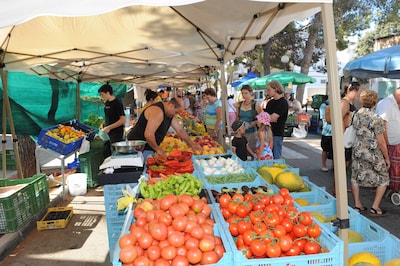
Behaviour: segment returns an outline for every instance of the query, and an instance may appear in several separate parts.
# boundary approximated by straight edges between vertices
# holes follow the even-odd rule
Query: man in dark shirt
[[[160,155],[165,155],[159,146],[171,126],[180,137],[195,151],[200,151],[201,147],[193,142],[182,126],[178,122],[175,117],[178,112],[182,110],[182,103],[174,98],[167,102],[159,102],[152,105],[145,109],[132,130],[128,134],[127,138],[130,140],[146,140],[147,143],[143,152],[143,156],[146,157],[154,152]]]
[[[102,131],[109,135],[110,140],[104,143],[104,158],[110,157],[112,152],[111,147],[112,143],[118,142],[123,140],[124,126],[126,119],[122,102],[118,99],[117,99],[113,93],[113,88],[107,84],[100,87],[98,91],[102,99],[106,100],[104,108],[105,120],[102,125]]]
[[[287,100],[283,97],[284,89],[282,85],[277,81],[274,80],[267,84],[266,92],[269,97],[273,97],[268,102],[265,111],[269,113],[271,117],[271,127],[273,135],[273,151],[274,159],[280,159],[282,156],[282,151],[284,132],[285,124],[287,119],[288,113],[288,104]]]

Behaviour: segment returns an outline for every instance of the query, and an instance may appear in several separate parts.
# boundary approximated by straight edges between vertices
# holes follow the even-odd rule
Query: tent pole
[[[81,119],[81,109],[80,92],[80,86],[81,82],[79,79],[76,87],[76,118],[79,122]]]
[[[3,96],[2,115],[2,176],[3,178],[7,178],[6,158],[6,133],[7,135],[6,126],[6,104],[4,98],[5,100],[5,92],[4,85],[3,86]],[[1,77],[3,84],[5,83],[3,75],[4,76],[2,68],[1,69]]]
[[[337,215],[339,224],[339,236],[344,242],[344,257],[343,265],[348,265],[348,230],[349,226],[348,221],[348,214],[347,210],[348,206],[346,171],[344,151],[342,115],[341,114],[339,80],[337,66],[334,23],[333,12],[333,8],[332,4],[321,4],[322,19],[323,23],[325,48],[327,56],[326,57],[328,73],[328,91],[330,99],[330,103],[332,110],[332,130],[333,128],[332,136],[334,145],[333,145],[335,168],[334,174],[337,199]]]
[[[223,63],[222,62],[220,66],[221,78],[221,92],[223,116],[222,120],[223,126],[223,135],[228,137],[229,143],[229,149],[231,146],[231,136],[230,138],[231,132],[230,127],[228,121],[229,123],[229,114],[227,106],[227,88],[225,74],[225,68]],[[226,141],[224,141],[223,146],[226,152],[227,148]]]
[[[23,178],[22,167],[19,152],[18,145],[18,141],[15,130],[14,121],[13,122],[8,93],[8,73],[6,70],[5,72],[3,68],[0,68],[2,80],[3,90],[3,118],[4,118],[5,114],[4,114],[6,111],[8,118],[13,141],[13,147],[14,153],[17,169],[17,173],[19,178]],[[5,121],[7,120],[3,119],[3,132],[7,131],[6,130]],[[5,156],[4,158],[5,153],[3,153],[3,163],[5,159]],[[6,164],[4,164],[2,168],[6,169]],[[5,143],[3,143],[3,151],[5,148]],[[3,176],[6,177],[6,175]],[[3,138],[5,137],[4,135]]]

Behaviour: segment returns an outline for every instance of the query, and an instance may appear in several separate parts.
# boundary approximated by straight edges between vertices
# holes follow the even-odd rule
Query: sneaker
[[[321,171],[326,172],[328,172],[328,168],[324,167],[323,168],[322,166]]]

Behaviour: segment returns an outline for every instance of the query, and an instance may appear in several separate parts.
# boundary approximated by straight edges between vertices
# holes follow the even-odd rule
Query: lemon
[[[381,262],[378,257],[373,254],[374,253],[366,252],[359,252],[352,255],[349,260],[349,266],[362,266],[360,265],[369,266],[380,266],[382,265]]]

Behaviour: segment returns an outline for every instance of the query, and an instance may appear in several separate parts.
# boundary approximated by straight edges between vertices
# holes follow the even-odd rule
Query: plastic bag
[[[304,123],[303,125],[298,125],[298,128],[295,127],[293,128],[292,137],[299,138],[304,138],[306,137],[308,132],[307,131],[305,128],[305,127]]]
[[[344,133],[344,147],[347,148],[352,148],[354,144],[356,137],[356,132],[355,128],[351,125],[348,127],[347,127]]]
[[[80,155],[86,153],[90,151],[90,141],[89,141],[85,138],[84,138],[81,145],[79,152]]]

